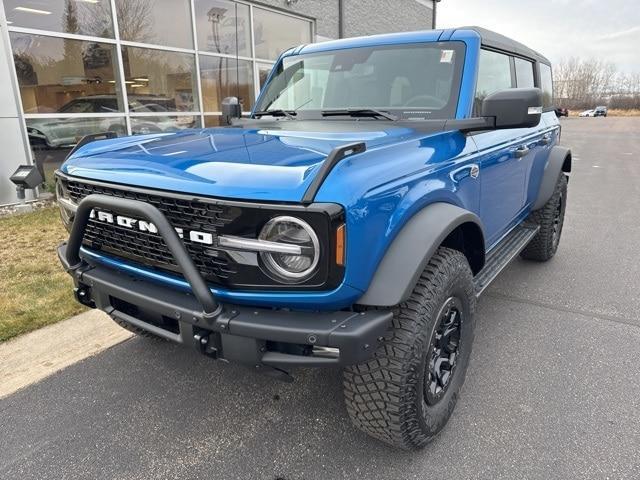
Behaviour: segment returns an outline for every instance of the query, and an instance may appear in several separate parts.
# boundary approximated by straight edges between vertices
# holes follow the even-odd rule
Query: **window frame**
[[[480,112],[476,111],[479,109],[477,101],[477,94],[478,92],[480,56],[482,55],[482,51],[485,51],[500,54],[507,57],[509,62],[510,80],[510,88],[516,88],[516,81],[515,66],[513,58],[513,54],[509,52],[487,46],[482,46],[479,53],[478,58],[478,64],[476,80],[474,91],[472,108],[473,116],[480,116]]]
[[[440,41],[432,42],[418,41],[409,43],[376,45],[370,46],[362,46],[354,47],[354,49],[374,49],[378,47],[382,49],[402,49],[413,48],[418,49],[427,47],[441,48],[446,44],[456,44],[451,47],[461,59],[455,61],[453,67],[449,101],[440,109],[436,110],[440,112],[449,110],[449,115],[442,118],[439,116],[433,118],[438,120],[447,119],[454,119],[456,114],[461,96],[461,90],[463,83],[464,66],[466,58],[468,46],[465,42],[458,40],[452,41]],[[329,49],[324,51],[308,53],[302,53],[280,57],[274,64],[275,69],[281,67],[288,58],[302,58],[309,56],[328,54],[338,50]],[[422,107],[406,107],[406,112],[401,112],[405,107],[399,107],[395,108],[383,107],[384,110],[397,115],[401,118],[408,112],[416,110]],[[302,119],[313,119],[315,115],[319,115],[322,109],[312,109],[298,110],[299,115],[303,115]],[[262,91],[260,96],[256,98],[256,110],[269,108],[262,105],[265,100]],[[264,86],[267,87],[274,78],[268,78]],[[321,116],[315,119],[321,119]],[[413,117],[407,116],[408,119]]]
[[[484,50],[502,54],[508,56],[510,60],[511,76],[511,88],[518,88],[517,83],[517,78],[515,64],[515,59],[518,58],[529,62],[533,64],[533,70],[534,88],[538,88],[542,91],[542,83],[541,64],[546,66],[550,69],[552,85],[551,83],[552,90],[551,105],[543,108],[543,113],[549,112],[555,110],[555,99],[553,95],[553,68],[551,64],[546,62],[509,51],[489,46],[481,45],[480,52]],[[474,104],[472,107],[473,115],[476,115],[475,103],[477,88],[477,78],[474,93]]]
[[[536,76],[536,64],[539,63],[535,60],[530,59],[524,56],[512,55],[513,71],[514,76],[515,80],[516,88],[527,88],[518,86],[517,69],[515,65],[516,60],[521,60],[527,62],[531,65],[532,72],[532,76],[534,88],[536,88],[537,84],[538,84]]]
[[[540,61],[536,61],[536,74],[537,88],[540,88],[543,94],[544,95],[544,91],[542,87],[542,76],[541,65],[548,66],[551,77],[551,105],[544,107],[544,97],[543,98],[543,112],[555,111],[555,105],[554,90],[553,71],[553,67],[549,64]]]

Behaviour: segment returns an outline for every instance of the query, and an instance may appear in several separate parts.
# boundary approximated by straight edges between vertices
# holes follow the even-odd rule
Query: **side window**
[[[534,76],[533,63],[527,60],[521,58],[516,57],[514,58],[515,64],[516,78],[517,88],[534,88]]]
[[[476,115],[480,113],[481,104],[485,97],[497,91],[513,87],[511,75],[510,56],[487,50],[481,50],[479,60],[479,65],[475,98],[474,103],[474,114]]]
[[[540,71],[541,87],[543,95],[543,106],[545,109],[549,108],[553,106],[553,91],[552,72],[550,66],[539,62]]]

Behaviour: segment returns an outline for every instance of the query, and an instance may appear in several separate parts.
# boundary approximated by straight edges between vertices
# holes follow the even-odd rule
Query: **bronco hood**
[[[358,141],[364,141],[370,149],[409,139],[418,135],[413,129],[386,124],[383,129],[373,129],[383,122],[367,121],[362,122],[328,121],[274,121],[270,122],[249,122],[252,128],[216,128],[112,139],[87,144],[72,154],[62,167],[63,172],[75,176],[115,183],[202,195],[236,199],[298,202],[317,173],[320,166],[332,149],[338,146]]]

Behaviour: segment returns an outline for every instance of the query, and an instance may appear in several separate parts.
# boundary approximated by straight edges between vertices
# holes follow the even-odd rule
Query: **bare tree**
[[[556,65],[554,71],[555,96],[557,105],[569,108],[589,108],[598,103],[603,103],[614,87],[617,76],[617,70],[614,64],[610,62],[605,62],[599,59],[583,59],[572,57],[562,61]]]
[[[640,109],[640,72],[633,73],[619,74],[616,79],[616,87],[612,90],[609,101],[609,106],[612,108],[623,109]]]
[[[152,0],[116,0],[115,4],[118,21],[118,28],[121,39],[146,43],[155,43],[154,27],[153,23],[154,19],[153,13],[156,3]],[[89,34],[99,35],[101,31],[103,36],[112,36],[106,33],[109,26],[104,22],[111,17],[109,2],[97,4],[92,3],[80,5],[78,15],[81,19],[80,23]]]
[[[118,16],[118,25],[120,34],[120,38],[145,43],[154,43],[154,27],[153,23],[154,17],[153,12],[155,8],[155,2],[151,0],[115,0],[116,8]]]

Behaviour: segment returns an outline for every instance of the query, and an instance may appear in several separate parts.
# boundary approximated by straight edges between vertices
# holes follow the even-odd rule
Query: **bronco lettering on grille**
[[[90,214],[90,218],[106,223],[113,224],[123,227],[149,233],[155,234],[159,233],[157,227],[151,222],[120,215],[115,215],[111,213],[93,209]],[[189,240],[196,243],[209,245],[213,245],[213,234],[206,232],[192,230],[187,232]],[[181,228],[175,227],[175,230],[178,234],[180,238],[184,238],[186,232]]]

